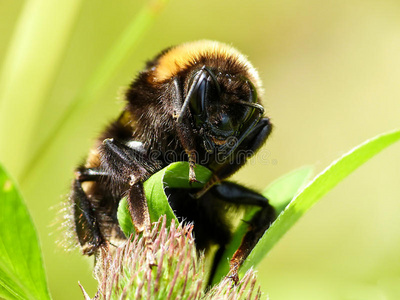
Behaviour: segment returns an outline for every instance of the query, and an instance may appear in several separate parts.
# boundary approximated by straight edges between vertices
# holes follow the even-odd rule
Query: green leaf
[[[212,174],[210,170],[200,165],[196,165],[195,170],[197,182],[190,185],[188,178],[189,170],[189,164],[186,162],[175,162],[166,167],[153,175],[144,183],[144,188],[149,210],[151,221],[156,222],[162,214],[167,216],[167,224],[170,224],[172,219],[177,220],[169,204],[167,197],[164,192],[165,187],[174,188],[201,188],[210,179]],[[126,197],[120,201],[118,212],[118,219],[121,227],[125,235],[128,236],[135,232],[129,212],[126,200]]]
[[[51,299],[48,291],[38,238],[28,211],[15,184],[10,178],[0,164],[0,298],[9,299]]]
[[[117,216],[118,221],[120,226],[126,237],[127,237],[131,236],[129,235],[135,232],[135,229],[133,225],[132,220],[129,213],[128,205],[126,197],[124,197],[120,202],[118,207]]]
[[[278,217],[260,240],[247,259],[241,271],[243,273],[251,267],[257,265],[262,259],[273,247],[279,240],[296,222],[303,215],[319,200],[349,174],[382,150],[400,139],[400,130],[395,131],[383,134],[371,139],[356,147],[342,157],[335,161],[322,172],[300,192]]]
[[[312,167],[306,166],[291,172],[279,178],[273,182],[264,190],[262,194],[269,199],[269,203],[274,207],[277,215],[279,215],[286,206],[293,198],[301,187],[308,181],[312,173],[313,169]],[[213,279],[213,284],[217,284],[229,271],[229,260],[240,245],[243,237],[248,230],[248,221],[250,221],[255,213],[260,209],[253,206],[246,207],[242,220],[243,220],[233,234],[231,241],[224,253]]]

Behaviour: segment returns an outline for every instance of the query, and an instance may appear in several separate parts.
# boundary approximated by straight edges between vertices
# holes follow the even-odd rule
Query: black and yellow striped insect
[[[262,88],[258,74],[247,58],[235,49],[223,43],[206,40],[184,44],[164,50],[146,65],[126,91],[126,105],[121,115],[106,128],[91,151],[85,164],[78,167],[70,198],[72,203],[75,230],[84,254],[91,255],[108,242],[115,244],[125,239],[117,220],[117,208],[121,199],[126,196],[133,222],[137,231],[148,235],[150,220],[143,184],[151,175],[175,161],[188,161],[190,166],[188,177],[189,182],[196,182],[194,168],[197,163],[212,170],[213,176],[203,189],[167,189],[170,204],[180,221],[193,222],[197,249],[206,251],[213,246],[218,247],[214,260],[216,266],[232,236],[231,223],[227,215],[228,208],[251,205],[261,207],[248,224],[248,230],[231,260],[229,276],[237,281],[239,268],[274,218],[274,211],[266,198],[251,190],[224,180],[240,168],[253,153],[266,141],[272,127],[268,118],[264,116],[264,109],[260,102]]]

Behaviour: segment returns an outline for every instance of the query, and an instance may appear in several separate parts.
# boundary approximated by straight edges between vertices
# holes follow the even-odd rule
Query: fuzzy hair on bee
[[[107,127],[97,140],[85,163],[77,167],[70,197],[77,239],[84,255],[96,254],[101,247],[118,244],[126,239],[118,223],[117,212],[119,201],[126,196],[135,229],[148,239],[147,247],[152,247],[149,235],[150,219],[143,184],[150,176],[175,161],[189,161],[188,181],[196,182],[195,164],[203,165],[212,171],[213,175],[209,182],[201,189],[166,189],[170,204],[180,221],[193,222],[196,245],[199,251],[207,251],[214,246],[218,247],[210,275],[210,279],[232,236],[232,225],[227,213],[234,207],[257,206],[259,210],[248,223],[248,229],[239,247],[231,259],[229,277],[238,281],[238,270],[259,239],[275,218],[275,214],[267,199],[256,192],[225,180],[242,166],[264,144],[272,129],[269,118],[264,116],[264,109],[260,101],[263,91],[258,73],[246,57],[233,47],[216,41],[201,40],[168,48],[151,60],[132,82],[125,94],[126,106],[118,118]]]

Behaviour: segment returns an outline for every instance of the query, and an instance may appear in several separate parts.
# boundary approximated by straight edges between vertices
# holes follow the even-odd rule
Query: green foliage
[[[383,134],[371,139],[356,147],[331,164],[300,192],[278,217],[260,240],[247,259],[242,269],[244,271],[258,264],[280,239],[298,220],[302,216],[319,200],[328,192],[332,189],[341,181],[352,172],[382,150],[400,139],[400,130],[395,131]]]
[[[152,176],[144,183],[144,187],[149,209],[151,221],[154,222],[158,220],[161,215],[167,215],[167,224],[170,224],[172,219],[177,220],[170,206],[169,205],[167,197],[164,191],[165,187],[176,188],[201,188],[210,178],[212,174],[211,171],[204,167],[199,165],[196,166],[195,170],[197,182],[190,184],[188,180],[189,168],[189,164],[186,162],[177,162],[169,165]],[[128,236],[135,232],[128,209],[125,197],[119,204],[118,217],[119,222],[126,236]]]
[[[30,151],[25,156],[31,158],[25,163],[23,171],[21,171],[22,181],[25,181],[31,175],[31,171],[34,170],[40,160],[44,157],[43,153],[47,153],[49,148],[60,134],[64,130],[70,126],[74,116],[78,116],[88,108],[95,104],[103,90],[119,68],[121,68],[126,60],[139,45],[140,40],[144,34],[151,26],[162,9],[167,4],[168,0],[158,0],[151,3],[147,3],[132,20],[120,35],[92,75],[88,81],[80,91],[74,100],[65,111],[57,123],[52,129],[44,141],[39,144],[36,151]],[[64,1],[71,6],[77,6],[70,4],[75,1]],[[26,97],[31,102],[32,94]],[[62,26],[66,27],[70,24],[68,22]],[[36,105],[36,109],[43,107],[40,105]],[[64,12],[63,8],[56,12]],[[32,68],[33,73],[38,71]],[[26,73],[26,67],[22,70]],[[9,112],[8,115],[16,115]],[[18,114],[22,111],[19,108]],[[18,108],[22,105],[18,103]],[[31,123],[26,123],[31,127]],[[46,99],[42,96],[41,100]],[[30,47],[24,47],[30,50]],[[36,139],[31,142],[35,143]],[[78,4],[79,0],[75,0]],[[23,80],[19,80],[18,84]],[[68,18],[67,21],[72,21]],[[37,69],[44,69],[39,67]],[[51,73],[45,75],[52,75]]]
[[[44,271],[39,243],[32,221],[18,189],[0,164],[0,298],[9,299],[50,299]]]
[[[37,140],[35,124],[37,124],[48,96],[49,90],[52,86],[68,46],[68,42],[79,12],[82,0],[72,0],[68,1],[40,1],[40,4],[27,1],[19,18],[15,32],[9,45],[0,76],[0,140],[9,142],[0,144],[0,156],[12,173],[20,175],[32,152],[32,146]],[[33,84],[25,84],[23,89],[20,84],[34,82]],[[41,45],[45,45],[45,51]]]

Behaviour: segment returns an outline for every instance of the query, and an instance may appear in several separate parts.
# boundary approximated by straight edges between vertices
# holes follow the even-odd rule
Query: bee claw
[[[216,184],[217,184],[221,181],[220,180],[216,175],[213,175],[210,180],[206,183],[202,189],[196,193],[194,195],[195,198],[198,199],[203,196],[206,192]]]
[[[153,269],[153,267],[156,267],[158,265],[156,260],[152,252],[151,254],[150,251],[148,251],[147,256],[148,264],[151,269]]]
[[[190,165],[189,170],[189,181],[190,183],[199,182],[196,178],[196,175],[194,169],[194,165]]]
[[[237,273],[237,272],[232,273],[234,274],[228,275],[225,277],[233,281],[234,285],[237,285],[239,282],[239,277]]]

